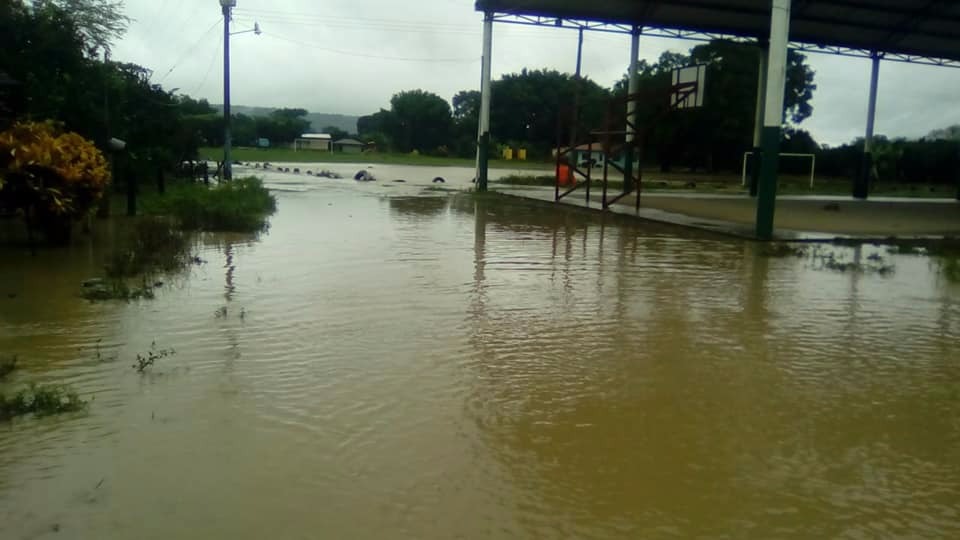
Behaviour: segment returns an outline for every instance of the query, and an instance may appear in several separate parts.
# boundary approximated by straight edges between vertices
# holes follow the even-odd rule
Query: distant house
[[[294,141],[294,151],[308,150],[328,152],[332,151],[332,138],[330,134],[322,133],[305,133]]]
[[[360,153],[366,148],[366,144],[355,139],[347,138],[333,142],[333,148],[335,152],[352,153]]]

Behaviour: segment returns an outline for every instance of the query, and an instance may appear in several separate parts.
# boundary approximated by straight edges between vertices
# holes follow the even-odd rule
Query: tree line
[[[131,162],[152,166],[165,166],[196,157],[200,146],[220,146],[223,142],[223,116],[208,102],[169,91],[151,80],[152,73],[141,65],[108,61],[109,42],[122,34],[128,21],[114,0],[17,0],[0,3],[0,129],[16,119],[55,119],[104,148],[111,137],[126,140]],[[714,172],[738,170],[744,151],[751,149],[756,98],[759,50],[753,45],[720,40],[695,46],[686,53],[666,52],[654,63],[639,62],[641,100],[638,104],[644,163],[668,171],[681,167]],[[549,159],[555,147],[567,145],[575,128],[579,144],[595,138],[589,132],[607,127],[622,129],[622,104],[612,104],[627,93],[626,75],[608,88],[592,80],[552,70],[524,70],[493,81],[491,119],[493,153],[501,146],[524,147],[532,159]],[[461,90],[450,100],[420,89],[400,92],[392,97],[389,107],[358,119],[357,136],[386,151],[470,157],[475,154],[480,103],[479,91]],[[811,115],[816,76],[803,55],[792,50],[788,56],[783,151],[817,153],[819,170],[826,175],[851,176],[860,163],[861,140],[834,148],[821,147],[801,125]],[[954,130],[915,141],[878,139],[874,149],[876,177],[883,180],[953,182],[956,169],[958,132]],[[237,114],[232,117],[233,144],[247,147],[267,138],[272,145],[288,143],[311,128],[304,109],[290,108],[255,117]],[[706,64],[705,106],[696,109],[672,110],[666,105],[673,69],[694,64]],[[353,135],[329,127],[322,129],[339,138]],[[575,123],[570,105],[580,103]]]
[[[18,120],[56,120],[67,130],[77,132],[106,150],[108,139],[117,138],[127,142],[126,163],[137,168],[152,167],[171,168],[175,163],[196,158],[200,147],[223,144],[224,118],[208,101],[169,91],[151,80],[152,72],[143,66],[109,60],[110,41],[122,35],[129,21],[123,13],[121,3],[110,0],[16,0],[0,2],[0,131]],[[304,109],[278,109],[267,116],[253,117],[240,114],[232,116],[233,144],[254,146],[261,137],[274,143],[289,143],[311,128]]]
[[[641,99],[637,106],[645,165],[666,172],[679,168],[716,172],[740,172],[743,153],[752,150],[760,50],[755,45],[721,40],[694,46],[688,53],[664,52],[656,62],[638,62]],[[615,101],[627,94],[627,74],[607,88],[592,80],[552,70],[525,70],[493,80],[491,107],[491,156],[504,146],[526,148],[531,158],[549,160],[556,146],[568,146],[572,127],[576,127],[577,143],[599,142],[602,137],[589,135],[592,130],[623,130],[624,103]],[[473,90],[457,92],[450,102],[425,90],[408,90],[394,95],[388,108],[360,118],[357,128],[361,137],[392,151],[472,157],[476,147],[481,93]],[[833,148],[819,144],[801,125],[813,113],[812,98],[816,90],[815,75],[804,55],[792,50],[788,54],[782,151],[815,154],[820,175],[853,178],[862,161],[863,139]],[[938,130],[919,140],[875,138],[873,179],[882,181],[947,183],[956,181],[960,151],[960,127]],[[674,69],[695,64],[706,64],[705,104],[697,109],[671,110],[667,103]],[[806,163],[783,161],[785,172],[803,172]],[[576,125],[571,106],[579,102]]]

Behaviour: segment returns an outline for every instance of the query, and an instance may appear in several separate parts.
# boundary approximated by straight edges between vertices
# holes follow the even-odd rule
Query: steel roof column
[[[642,29],[638,26],[634,26],[631,35],[631,42],[630,65],[628,69],[629,79],[628,89],[627,112],[628,125],[626,127],[626,142],[624,158],[624,174],[623,193],[630,193],[634,188],[634,173],[633,166],[635,153],[632,144],[636,138],[636,131],[635,127],[637,123],[637,101],[633,99],[639,91],[639,73],[638,69],[639,55],[639,42]]]
[[[492,84],[491,77],[493,16],[492,12],[486,12],[484,17],[483,34],[483,49],[481,83],[481,104],[479,118],[479,131],[477,157],[478,167],[477,190],[481,192],[487,191],[488,181],[489,157],[490,126],[491,90]]]
[[[879,73],[881,54],[873,50],[871,57],[872,61],[866,131],[864,143],[864,151],[859,170],[854,182],[853,193],[853,198],[864,199],[868,198],[873,167],[872,150],[874,135]]]
[[[764,117],[764,124],[761,140],[761,173],[758,191],[756,226],[756,236],[761,239],[772,239],[777,186],[777,177],[780,147],[786,74],[787,51],[789,35],[791,0],[772,0],[770,37],[768,57],[768,79]]]
[[[749,186],[749,193],[751,197],[757,197],[760,175],[760,168],[762,153],[761,144],[764,122],[764,102],[766,97],[767,75],[767,59],[769,44],[764,41],[758,44],[758,67],[757,94],[755,110],[755,120],[752,155],[751,178]]]

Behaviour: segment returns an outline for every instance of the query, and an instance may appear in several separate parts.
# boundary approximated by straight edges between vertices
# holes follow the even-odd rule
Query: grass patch
[[[0,420],[9,420],[16,417],[32,414],[39,416],[45,416],[62,413],[79,411],[87,408],[88,402],[80,398],[78,394],[67,385],[43,385],[31,384],[28,388],[24,389],[9,397],[0,392]]]
[[[531,186],[554,186],[556,181],[554,176],[546,175],[509,175],[489,183],[494,183],[510,185]]]
[[[0,380],[4,379],[12,373],[17,367],[18,362],[18,358],[15,354],[14,356],[7,358],[0,359]]]
[[[157,195],[144,200],[143,206],[145,213],[152,215],[167,216],[175,219],[183,229],[219,232],[233,232],[250,233],[264,231],[268,226],[268,219],[276,210],[276,200],[263,185],[262,181],[254,177],[248,177],[227,182],[211,187],[200,184],[183,184],[171,187],[165,195]]]

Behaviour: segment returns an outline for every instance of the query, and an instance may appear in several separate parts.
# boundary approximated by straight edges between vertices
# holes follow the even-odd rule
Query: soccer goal
[[[815,176],[816,158],[815,154],[803,153],[780,153],[779,156],[782,157],[804,159],[810,159],[810,166],[809,183],[810,189],[813,189]],[[744,153],[742,169],[742,186],[747,186],[747,168],[749,156],[755,152],[749,151]]]

